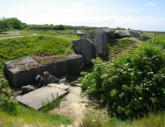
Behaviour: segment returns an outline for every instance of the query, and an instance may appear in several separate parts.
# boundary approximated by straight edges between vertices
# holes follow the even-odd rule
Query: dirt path
[[[58,106],[60,107],[53,110],[49,112],[53,114],[57,114],[71,117],[74,121],[73,125],[67,126],[70,127],[78,127],[79,123],[83,118],[84,117],[84,113],[89,112],[87,111],[94,112],[99,112],[106,113],[106,111],[104,110],[98,110],[98,105],[97,105],[89,100],[87,97],[82,97],[81,94],[82,94],[81,92],[81,88],[79,86],[73,87],[72,87],[69,89],[70,93],[62,100],[60,105]],[[61,127],[63,127],[62,125]]]
[[[15,38],[25,37],[23,36],[13,36],[9,37],[0,37],[0,40],[3,40]]]

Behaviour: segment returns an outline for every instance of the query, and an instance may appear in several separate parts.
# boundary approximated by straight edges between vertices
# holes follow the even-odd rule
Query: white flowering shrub
[[[80,80],[82,84],[82,88],[86,94],[96,97],[100,100],[100,102],[108,107],[109,112],[111,116],[115,116],[121,119],[130,119],[142,116],[147,113],[151,111],[159,111],[165,109],[165,54],[164,50],[159,44],[148,42],[141,46],[136,50],[130,54],[128,54],[120,58],[115,60],[113,63],[103,62],[100,60],[93,60],[94,66],[92,73],[83,73],[84,76]]]

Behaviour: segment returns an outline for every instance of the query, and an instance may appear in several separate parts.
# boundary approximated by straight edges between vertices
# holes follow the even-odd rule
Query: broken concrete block
[[[30,85],[25,85],[27,86],[23,86],[21,87],[22,93],[23,94],[25,94],[34,90],[35,89],[34,86]]]
[[[47,86],[43,87],[28,93],[22,96],[17,96],[16,98],[18,101],[19,102],[24,105],[32,108],[38,110],[40,109],[47,104],[52,102],[58,98],[58,97],[63,95],[69,92],[66,90],[69,89],[70,86],[67,86],[63,84],[48,84]]]
[[[12,86],[22,86],[27,84],[31,84],[35,83],[36,76],[41,74],[45,71],[47,71],[53,75],[58,76],[59,76],[76,73],[80,72],[83,69],[84,65],[84,60],[82,56],[80,55],[72,55],[62,58],[57,58],[54,56],[32,56],[21,58],[15,60],[9,61],[4,63],[5,67],[5,71],[7,78]]]
[[[86,64],[91,63],[91,60],[95,57],[94,44],[92,43],[93,42],[87,39],[83,38],[79,40],[74,40],[73,43],[73,49],[77,55],[78,54],[79,54],[83,56]]]

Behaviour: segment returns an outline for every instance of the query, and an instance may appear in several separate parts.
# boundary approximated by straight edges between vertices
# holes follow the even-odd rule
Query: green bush
[[[0,32],[2,32],[12,29],[23,29],[28,26],[27,25],[27,24],[21,22],[19,19],[15,18],[4,18],[0,19]]]
[[[85,73],[83,78],[79,78],[82,84],[82,88],[85,92],[85,93],[89,95],[93,95],[99,99],[102,103],[107,105],[109,112],[111,116],[115,116],[122,119],[134,118],[137,117],[142,116],[150,111],[159,111],[165,108],[165,83],[164,85],[165,80],[165,53],[161,45],[155,42],[149,42],[142,45],[135,51],[120,58],[115,60],[113,63],[103,62],[100,60],[94,60],[94,68],[92,73]]]

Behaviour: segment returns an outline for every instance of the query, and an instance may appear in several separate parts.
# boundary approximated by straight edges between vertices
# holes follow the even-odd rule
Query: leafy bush
[[[99,99],[102,103],[107,105],[109,112],[111,116],[115,116],[119,118],[124,119],[132,118],[142,116],[150,111],[158,111],[164,109],[165,105],[165,83],[164,85],[165,79],[165,53],[161,46],[157,43],[149,42],[142,45],[136,50],[130,54],[128,54],[120,58],[115,60],[113,63],[103,62],[100,60],[94,60],[94,67],[93,72],[88,74],[86,72],[84,77],[80,78],[82,84],[82,88],[86,94],[93,95]]]
[[[6,31],[10,29],[23,29],[28,25],[26,24],[21,22],[19,19],[15,18],[4,18],[0,19],[0,32],[2,32]]]

